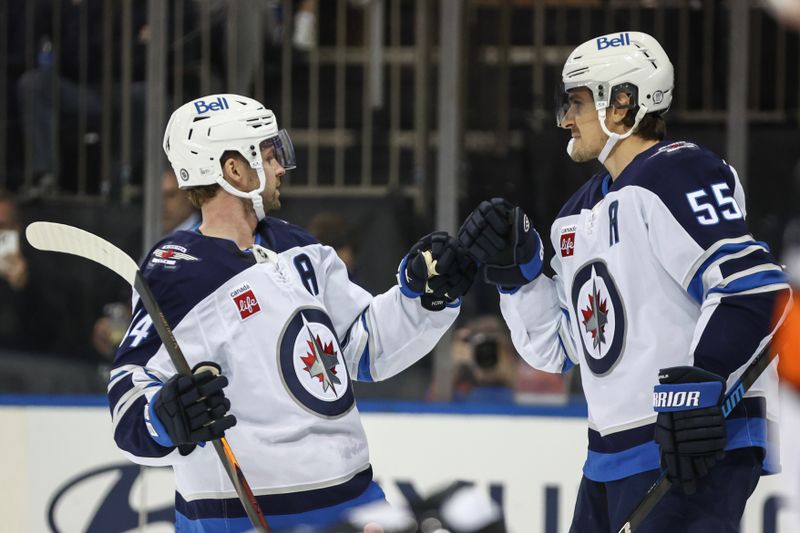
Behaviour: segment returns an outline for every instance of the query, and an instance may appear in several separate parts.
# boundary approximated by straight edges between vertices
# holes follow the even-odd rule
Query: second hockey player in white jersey
[[[485,279],[499,286],[502,312],[518,351],[532,366],[557,373],[579,363],[589,416],[588,451],[571,530],[577,533],[616,531],[659,474],[659,467],[665,468],[674,485],[637,532],[736,532],[747,499],[763,473],[777,468],[769,446],[774,437],[776,374],[770,367],[726,420],[719,406],[726,386],[734,383],[748,362],[767,344],[773,331],[772,316],[776,293],[788,289],[787,279],[764,243],[756,241],[747,228],[744,192],[734,169],[717,156],[692,142],[665,142],[664,112],[669,108],[673,87],[673,67],[657,40],[640,32],[624,32],[591,39],[572,51],[563,69],[563,103],[558,120],[559,126],[572,132],[567,153],[577,162],[598,159],[607,170],[587,181],[562,208],[550,231],[555,277],[541,276],[543,244],[520,209],[500,199],[484,202],[465,221],[458,236],[482,266]]]
[[[353,396],[352,380],[373,381],[385,379],[405,369],[431,350],[457,316],[461,296],[470,286],[476,266],[456,240],[442,233],[431,234],[416,244],[399,266],[398,285],[375,298],[349,280],[344,265],[331,247],[321,245],[301,228],[265,215],[280,206],[280,181],[286,169],[295,167],[294,152],[287,132],[278,129],[275,115],[254,99],[228,94],[197,99],[174,111],[165,132],[164,148],[180,183],[202,211],[202,224],[193,230],[175,232],[155,245],[141,268],[190,365],[215,366],[222,375],[203,371],[192,377],[178,375],[135,293],[132,324],[117,353],[108,390],[115,440],[126,456],[140,464],[173,466],[176,484],[176,530],[181,531],[247,531],[252,527],[213,449],[201,444],[225,434],[273,530],[279,531],[301,526],[318,531],[338,522],[348,508],[384,498],[381,489],[373,482],[366,439]]]

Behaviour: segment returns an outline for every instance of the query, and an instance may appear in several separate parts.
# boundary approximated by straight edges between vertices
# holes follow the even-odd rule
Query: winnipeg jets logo
[[[698,147],[696,144],[688,142],[683,141],[679,141],[660,147],[655,153],[651,155],[648,159],[664,153],[669,154],[680,150],[687,149],[697,149]]]
[[[591,334],[593,341],[593,348],[596,349],[602,344],[606,344],[605,329],[608,319],[607,299],[602,299],[596,285],[596,278],[592,278],[592,292],[588,296],[589,303],[587,307],[581,310],[585,331]]]
[[[154,251],[150,262],[154,264],[161,264],[169,266],[174,266],[179,261],[198,261],[200,259],[187,253],[187,249],[184,247],[176,245],[166,244],[158,248]]]
[[[315,336],[304,316],[303,319],[304,325],[310,339],[306,341],[309,348],[305,356],[299,356],[305,365],[305,369],[312,378],[318,379],[322,383],[323,393],[331,389],[337,397],[336,385],[340,385],[341,381],[336,374],[336,367],[338,364],[338,357],[333,345],[332,341],[324,345],[321,341],[319,335]]]
[[[612,369],[624,351],[626,322],[624,305],[614,280],[605,263],[598,260],[583,265],[576,273],[572,283],[571,297],[575,319],[576,335],[580,339],[583,355],[582,359],[595,375],[604,375]]]
[[[331,320],[323,309],[311,307],[305,307],[298,310],[289,318],[280,334],[278,360],[281,378],[290,396],[304,408],[313,413],[326,418],[335,418],[346,415],[354,406],[352,386],[347,367],[340,355],[339,343]]]

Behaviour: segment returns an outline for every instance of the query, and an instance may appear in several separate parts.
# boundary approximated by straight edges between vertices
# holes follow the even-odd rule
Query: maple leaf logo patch
[[[342,384],[337,374],[336,367],[338,364],[338,356],[336,352],[332,341],[324,345],[318,335],[314,336],[308,328],[310,338],[307,342],[308,347],[308,351],[305,356],[300,356],[301,361],[305,364],[304,370],[307,371],[312,378],[316,378],[323,385],[323,392],[327,392],[330,388],[337,396],[336,385]]]
[[[605,262],[601,260],[595,260],[580,267],[575,274],[570,292],[572,308],[570,313],[573,318],[572,327],[582,352],[581,364],[585,363],[593,374],[599,376],[607,374],[617,363],[624,352],[627,323],[624,303],[619,289]]]
[[[593,341],[593,348],[597,348],[601,344],[606,344],[605,329],[608,319],[607,299],[602,299],[596,285],[596,281],[592,279],[592,294],[588,295],[589,303],[587,307],[580,310],[583,317],[583,323],[587,333],[591,334]]]
[[[278,342],[278,368],[282,382],[290,398],[296,401],[301,407],[309,412],[329,419],[333,419],[344,416],[354,408],[355,402],[349,370],[343,358],[338,357],[342,351],[334,327],[330,318],[324,310],[316,307],[303,307],[294,312],[283,327]]]

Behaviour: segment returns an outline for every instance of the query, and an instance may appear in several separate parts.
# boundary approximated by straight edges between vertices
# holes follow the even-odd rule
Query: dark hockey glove
[[[182,456],[190,453],[198,443],[217,439],[223,436],[225,431],[236,424],[236,418],[232,415],[226,414],[230,408],[230,401],[225,397],[223,388],[229,384],[227,378],[219,374],[219,367],[213,363],[202,363],[196,366],[192,376],[174,375],[165,383],[151,402],[147,410],[149,421],[148,428],[154,440],[165,447],[177,446]]]
[[[420,239],[410,250],[401,263],[398,275],[401,292],[411,298],[421,297],[422,306],[431,311],[439,311],[465,294],[472,285],[477,268],[474,262],[457,240],[445,232],[434,232]]]
[[[661,465],[672,483],[680,486],[686,495],[695,493],[697,480],[705,476],[713,465],[724,456],[726,441],[725,419],[721,407],[726,381],[720,376],[697,367],[682,366],[663,369],[659,372],[659,384],[654,389],[654,408],[658,413],[654,438],[660,447]]]
[[[524,285],[536,278],[541,272],[543,264],[543,247],[539,236],[525,213],[518,207],[501,198],[494,198],[488,201],[483,201],[465,220],[458,232],[458,239],[471,255],[481,266],[482,276],[486,282],[506,288],[514,288]]]

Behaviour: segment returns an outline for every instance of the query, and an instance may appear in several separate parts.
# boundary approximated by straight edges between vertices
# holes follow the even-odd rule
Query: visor
[[[563,81],[556,86],[554,93],[554,106],[556,118],[556,124],[559,128],[570,107],[569,99],[569,95],[565,88]]]
[[[273,149],[275,157],[281,166],[286,170],[290,170],[296,168],[297,164],[294,147],[288,133],[285,129],[281,129],[276,136],[263,140],[259,145],[261,151],[269,148]]]

